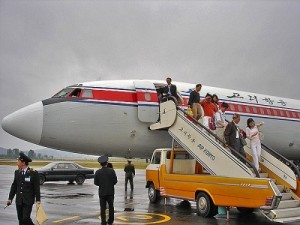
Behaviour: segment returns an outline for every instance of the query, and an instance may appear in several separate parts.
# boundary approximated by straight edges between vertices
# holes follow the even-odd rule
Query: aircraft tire
[[[154,185],[152,184],[150,184],[148,188],[148,197],[151,203],[155,203],[159,200],[160,196],[159,191],[155,189]]]
[[[76,179],[75,177],[75,181],[78,185],[82,185],[85,181],[85,177],[82,175],[77,175]]]
[[[217,206],[215,206],[211,199],[209,195],[208,196],[205,192],[202,192],[198,193],[196,202],[197,208],[197,213],[200,217],[201,216],[205,218],[208,217],[212,217],[216,215],[217,213]]]

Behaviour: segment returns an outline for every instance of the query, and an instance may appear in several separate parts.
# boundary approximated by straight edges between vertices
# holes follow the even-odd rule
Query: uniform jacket
[[[113,168],[103,167],[95,172],[94,183],[97,186],[99,186],[99,196],[112,195],[114,195],[114,185],[118,182],[116,174]]]
[[[236,137],[237,127],[234,123],[233,121],[231,122],[229,122],[225,129],[224,134],[224,136],[226,143],[230,146],[234,148],[235,147]]]
[[[124,170],[126,178],[127,177],[132,177],[132,175],[135,175],[135,168],[133,164],[126,164]]]
[[[34,204],[35,200],[39,202],[41,197],[40,194],[40,189],[39,176],[37,171],[28,167],[27,171],[26,171],[25,175],[22,175],[22,170],[16,170],[14,176],[14,180],[11,186],[10,192],[9,195],[9,200],[13,200],[13,199],[16,194],[16,204],[19,205],[23,203],[29,205],[30,205]]]

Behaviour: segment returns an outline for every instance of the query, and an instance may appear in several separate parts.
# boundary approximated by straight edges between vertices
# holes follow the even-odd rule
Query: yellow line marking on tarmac
[[[79,216],[74,216],[72,217],[71,217],[59,220],[53,221],[53,223],[58,223],[70,220],[75,219],[77,219],[81,217]]]

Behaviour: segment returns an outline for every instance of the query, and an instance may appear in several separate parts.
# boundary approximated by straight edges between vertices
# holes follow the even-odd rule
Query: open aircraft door
[[[148,81],[138,80],[134,82],[135,86],[137,95],[138,111],[138,119],[143,122],[155,122],[158,120],[159,116],[159,108],[157,92],[155,87],[153,83]]]

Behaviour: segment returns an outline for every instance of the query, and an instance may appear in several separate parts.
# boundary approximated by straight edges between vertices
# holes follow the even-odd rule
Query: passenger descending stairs
[[[260,177],[271,178],[276,183],[278,188],[282,194],[282,198],[277,209],[264,212],[262,209],[262,213],[270,220],[276,222],[280,222],[284,223],[287,222],[300,221],[300,190],[299,171],[295,165],[291,162],[278,154],[268,147],[267,146],[263,146],[262,150],[260,166],[264,172],[260,173]],[[248,145],[244,147],[244,148],[247,153],[247,158],[252,160],[251,153],[249,146],[249,142],[247,141]]]
[[[251,169],[231,154],[229,150],[223,147],[216,138],[201,126],[197,125],[187,117],[181,109],[177,109],[173,101],[168,101],[160,104],[160,121],[150,126],[150,130],[167,129],[171,136],[184,148],[212,175],[225,176],[229,176],[228,171],[231,171],[230,176],[235,177],[254,177],[259,174],[256,169],[252,167]],[[294,166],[297,176],[290,167],[292,163],[271,149],[266,146],[262,149],[260,166],[262,169],[263,173],[260,173],[260,177],[267,177],[271,179],[276,183],[278,188],[282,193],[282,199],[277,209],[261,211],[270,221],[281,222],[300,221],[300,177],[299,170]],[[251,162],[251,151],[248,147],[244,147],[247,153],[247,157]],[[226,170],[223,169],[226,164]]]
[[[160,108],[161,112],[160,121],[150,126],[150,130],[163,129],[168,128],[169,134],[203,166],[207,172],[213,175],[237,177],[255,177],[253,171],[238,159],[227,149],[220,144],[213,135],[208,132],[204,127],[196,125],[193,121],[189,120],[183,111],[177,108],[173,101],[168,101],[160,104]],[[226,170],[224,170],[224,165],[226,165]],[[228,171],[232,171],[229,174]]]

